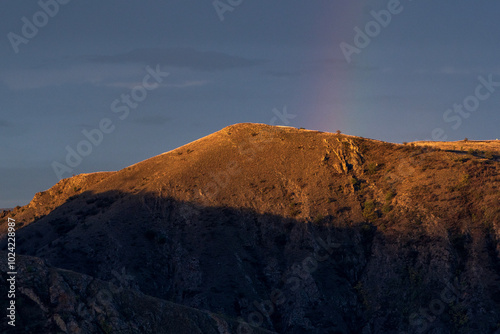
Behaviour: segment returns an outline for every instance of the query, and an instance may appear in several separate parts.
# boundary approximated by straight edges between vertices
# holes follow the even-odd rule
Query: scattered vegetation
[[[289,212],[290,216],[294,217],[298,216],[301,212],[300,208],[299,207],[299,203],[293,202],[291,202],[289,208]]]
[[[45,215],[39,215],[41,216],[35,215],[33,219],[35,221],[39,220],[45,217]]]
[[[382,212],[385,214],[388,214],[391,210],[392,212],[393,206],[391,204],[387,203],[385,203],[382,208]]]
[[[76,212],[76,215],[80,217],[81,219],[82,217],[84,218],[88,216],[92,216],[97,214],[99,213],[99,209],[95,206],[86,206]]]
[[[412,284],[413,285],[420,285],[422,282],[422,276],[418,270],[412,267],[408,267],[407,270],[408,270],[408,274],[410,281]]]
[[[463,174],[461,178],[457,187],[457,190],[462,190],[470,186],[470,175],[468,174]]]
[[[313,221],[314,224],[317,224],[324,220],[324,216],[320,214],[316,216]]]
[[[103,208],[111,206],[114,202],[114,199],[110,197],[106,197],[102,196],[98,198],[96,202],[96,206],[99,208]]]
[[[67,233],[72,230],[76,227],[76,223],[74,223],[70,222],[67,218],[57,218],[50,221],[49,222],[50,225],[53,226],[55,230],[58,235],[62,235]]]
[[[352,176],[350,180],[351,185],[353,186],[354,190],[359,190],[361,185],[361,181],[354,176]]]
[[[392,199],[397,195],[391,190],[390,190],[386,193],[385,198],[386,202],[388,202],[392,201]]]
[[[373,162],[369,162],[371,163],[368,163],[367,168],[367,173],[370,175],[372,175],[376,173],[378,169],[378,164]]]
[[[456,329],[459,329],[466,325],[469,320],[467,315],[467,311],[463,306],[458,303],[450,303],[449,308],[449,313],[451,320],[452,324],[454,325]]]
[[[367,200],[364,204],[363,207],[363,216],[369,221],[373,221],[377,219],[379,217],[378,216],[375,210],[376,206],[375,207],[375,202],[371,200]]]
[[[480,152],[476,149],[472,149],[472,148],[468,150],[468,152],[470,155],[477,156],[479,153]]]
[[[110,323],[107,322],[103,319],[102,318],[99,322],[100,327],[105,334],[109,334],[113,332],[113,328]]]
[[[364,287],[362,282],[358,282],[354,287],[354,289],[357,293],[362,302],[363,306],[368,309],[370,309],[370,305],[367,291],[366,290]]]

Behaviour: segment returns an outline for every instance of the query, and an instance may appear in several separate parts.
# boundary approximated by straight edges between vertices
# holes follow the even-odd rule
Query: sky
[[[386,0],[382,1],[324,0],[215,0],[126,1],[120,0],[3,0],[0,15],[0,209],[28,204],[35,193],[48,189],[62,178],[83,173],[117,170],[178,147],[235,123],[253,122],[343,133],[397,143],[419,140],[499,139],[500,60],[500,3],[495,1],[441,0]]]

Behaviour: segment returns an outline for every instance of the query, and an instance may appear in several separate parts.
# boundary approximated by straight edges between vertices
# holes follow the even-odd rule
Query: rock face
[[[176,333],[209,333],[218,334],[235,332],[240,324],[223,316],[208,312],[204,312],[145,295],[135,290],[128,289],[75,272],[49,267],[40,259],[18,255],[17,262],[18,273],[16,283],[18,285],[16,301],[17,307],[15,327],[10,326],[4,321],[0,326],[2,333]],[[9,276],[7,267],[2,261],[0,271],[4,283]],[[255,333],[272,333],[258,328],[252,328],[244,324]],[[2,258],[8,255],[4,252],[0,252]]]
[[[63,180],[47,191],[37,194],[29,205],[3,214],[0,232],[5,236],[7,216],[17,220],[17,252],[35,257],[25,261],[35,261],[40,270],[20,273],[23,298],[31,301],[33,320],[51,331],[97,332],[102,331],[196,333],[195,326],[204,333],[258,333],[258,329],[284,333],[500,333],[500,162],[500,144],[480,142],[481,150],[461,150],[461,142],[455,146],[423,143],[399,145],[343,135],[251,124],[239,124],[225,129],[187,145],[116,172],[88,174]],[[112,303],[93,307],[100,290],[87,288],[83,304],[87,318],[68,316],[79,303],[73,300],[80,288],[90,286],[89,281],[111,286]],[[175,331],[159,330],[165,320],[179,324]],[[112,315],[105,330],[100,323],[100,314]],[[71,279],[78,280],[68,291],[60,284]],[[149,304],[148,312],[133,307]],[[102,327],[84,327],[83,322]],[[5,249],[6,241],[3,237],[0,245]],[[43,289],[52,289],[48,295]]]

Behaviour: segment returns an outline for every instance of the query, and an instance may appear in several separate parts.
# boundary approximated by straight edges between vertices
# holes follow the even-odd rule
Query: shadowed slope
[[[118,332],[126,334],[130,333],[207,334],[236,333],[239,323],[221,315],[201,311],[148,296],[134,290],[128,289],[75,272],[49,267],[41,259],[23,256],[18,256],[16,260],[18,273],[16,282],[17,290],[16,305],[17,303],[16,326],[11,328],[4,320],[0,326],[1,333],[113,333]],[[7,289],[6,280],[9,276],[7,266],[2,262],[0,266],[1,285]],[[263,334],[272,332],[257,328],[252,328],[253,333]],[[0,252],[0,256],[6,259],[6,252]],[[7,308],[6,302],[2,302],[2,309]]]

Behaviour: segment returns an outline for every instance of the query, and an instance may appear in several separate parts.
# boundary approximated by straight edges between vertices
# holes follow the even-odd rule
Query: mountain
[[[423,142],[396,144],[340,134],[247,123],[230,126],[189,144],[118,171],[84,174],[62,180],[47,191],[36,194],[29,205],[0,214],[0,248],[6,249],[7,215],[17,221],[16,250],[45,269],[21,273],[19,292],[24,300],[38,305],[37,322],[56,323],[60,329],[74,323],[84,333],[92,333],[82,324],[87,321],[77,315],[56,318],[36,301],[47,299],[46,290],[53,291],[50,297],[51,307],[59,307],[59,282],[49,281],[40,273],[51,271],[64,278],[67,273],[80,283],[71,288],[70,296],[90,279],[103,284],[114,284],[131,307],[144,301],[172,309],[171,322],[185,307],[189,324],[196,324],[204,332],[210,332],[215,320],[210,313],[228,321],[216,329],[221,333],[246,333],[267,330],[278,333],[500,333],[500,141]],[[114,312],[104,312],[95,324],[102,320],[111,325],[100,331],[140,328],[145,332],[181,333],[180,327],[161,331],[145,325],[151,321],[136,308],[131,314],[144,317],[133,323],[130,315],[114,304]],[[96,298],[95,289],[86,293],[84,306]]]

